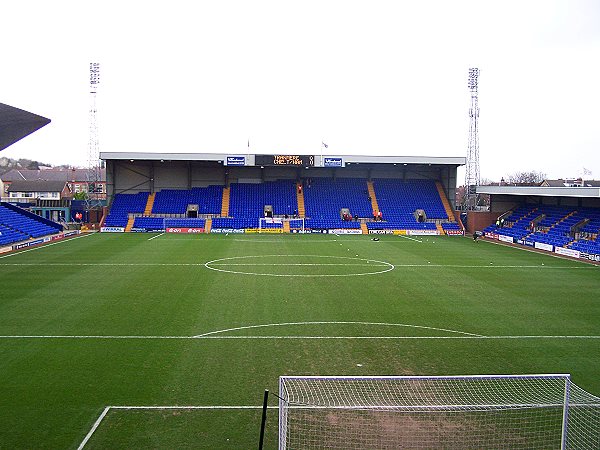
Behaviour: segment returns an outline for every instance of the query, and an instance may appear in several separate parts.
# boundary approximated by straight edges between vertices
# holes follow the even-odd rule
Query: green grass
[[[462,238],[423,238],[421,242],[396,236],[383,236],[378,243],[365,236],[288,235],[284,236],[194,236],[164,235],[149,241],[150,234],[97,234],[0,258],[0,336],[147,336],[139,339],[59,338],[0,338],[0,448],[77,448],[106,405],[260,405],[264,388],[277,392],[279,375],[428,375],[496,373],[571,373],[574,382],[595,395],[600,395],[600,340],[576,338],[454,339],[310,339],[304,337],[414,336],[467,337],[465,333],[486,336],[600,336],[600,268],[578,262]],[[85,448],[253,448],[258,442],[260,410],[111,410]],[[237,327],[301,322],[347,322],[245,328],[211,335],[212,339],[192,339],[188,337]],[[277,448],[277,410],[270,410],[266,441],[269,448]],[[325,276],[389,269],[373,261],[392,263],[396,268],[385,273],[356,276]],[[225,258],[211,266],[223,270],[279,275],[249,275],[209,270],[204,263]],[[266,339],[221,339],[225,336],[272,336]]]

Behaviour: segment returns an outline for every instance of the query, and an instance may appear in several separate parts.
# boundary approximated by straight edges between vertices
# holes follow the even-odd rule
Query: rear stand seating
[[[504,227],[499,227],[494,224],[487,227],[482,231],[509,236],[517,239],[548,244],[557,247],[566,247],[589,253],[600,254],[600,242],[596,239],[600,231],[600,210],[589,208],[579,208],[555,206],[539,206],[528,205],[518,207],[506,218]],[[589,222],[579,230],[579,239],[575,240],[573,227],[585,220]]]
[[[143,213],[149,196],[149,192],[142,192],[135,194],[123,194],[125,193],[116,194],[109,214],[106,219],[104,226],[109,227],[124,227],[127,225],[129,213]]]
[[[340,209],[349,208],[351,216],[366,217],[372,217],[372,206],[369,200],[367,179],[345,178],[313,178],[304,180],[303,188],[306,216],[305,227],[315,229],[360,229],[360,222],[354,221],[344,221],[340,215]]]
[[[395,229],[415,229],[436,230],[436,222],[418,222],[413,213],[418,209],[424,210],[428,219],[436,219],[442,221],[443,230],[459,230],[460,226],[456,222],[446,223],[449,219],[434,181],[429,180],[375,179],[373,182],[379,206],[385,222],[371,222],[367,224],[368,230]]]
[[[306,178],[299,186],[294,180],[267,181],[262,183],[230,183],[229,217],[213,217],[212,228],[259,228],[259,217],[264,216],[264,205],[272,205],[274,215],[292,217],[298,214],[298,204],[297,189],[302,189],[306,214],[305,225],[306,229],[361,229],[361,223],[353,218],[368,219],[366,226],[368,230],[394,229],[413,229],[436,230],[436,223],[430,220],[440,221],[442,230],[461,230],[456,222],[450,222],[434,180],[375,179],[374,186],[379,207],[383,214],[381,221],[371,221],[373,214],[373,205],[369,196],[369,186],[366,178]],[[155,194],[151,217],[136,217],[133,228],[143,228],[147,230],[164,230],[166,217],[170,227],[205,227],[201,219],[193,226],[188,218],[180,224],[168,216],[184,216],[188,204],[198,204],[200,214],[220,215],[223,186],[209,186],[190,190],[179,190],[165,189]],[[105,226],[126,227],[129,213],[143,214],[149,194],[144,192],[137,194],[117,194]],[[413,214],[418,209],[424,210],[429,221],[419,223]],[[343,220],[339,212],[345,208],[349,209],[352,220]],[[281,228],[281,223],[266,224],[262,227]]]
[[[19,212],[4,206],[0,205],[0,245],[7,245],[12,243],[57,233],[63,228],[57,224],[54,228],[28,215],[19,213]]]

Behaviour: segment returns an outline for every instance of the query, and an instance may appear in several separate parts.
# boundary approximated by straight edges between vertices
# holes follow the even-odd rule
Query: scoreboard
[[[260,166],[297,166],[314,167],[315,164],[313,155],[255,155],[255,165]]]

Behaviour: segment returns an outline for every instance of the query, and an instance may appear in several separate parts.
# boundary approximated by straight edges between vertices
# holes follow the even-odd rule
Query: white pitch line
[[[211,266],[348,266],[371,267],[389,267],[389,264],[356,264],[334,263],[219,263],[211,264]]]
[[[146,406],[142,405],[139,406],[136,405],[132,406],[110,406],[111,409],[122,410],[154,410],[171,409],[194,410],[223,410],[256,409],[262,409],[262,406],[254,405],[167,405],[163,406],[155,405]],[[268,409],[278,409],[278,406],[267,406]]]
[[[146,240],[150,241],[161,236],[165,234],[164,232],[161,233]]]
[[[95,422],[90,430],[78,447],[78,450],[82,450],[85,446],[104,418],[108,412],[111,408],[110,406],[107,406],[103,411]]]
[[[450,336],[313,336],[299,335],[295,336],[285,335],[227,336],[214,335],[198,336],[149,336],[123,335],[119,336],[103,335],[1,335],[0,339],[50,339],[113,340],[158,340],[162,339],[181,340],[205,340],[209,339],[220,340],[256,340],[254,339],[276,340],[280,339],[285,340],[370,340],[480,340],[529,339],[600,339],[600,335],[506,335],[488,336],[472,335]]]
[[[423,243],[423,241],[418,239],[414,238],[404,235],[398,235],[399,237],[410,240],[421,243]]]
[[[71,238],[67,238],[59,241],[46,244],[41,244],[38,246],[25,250],[20,251],[3,256],[0,256],[0,259],[15,256],[24,253],[36,250],[63,243],[72,241],[81,238],[88,237],[93,235],[93,233],[82,235],[75,237]]]
[[[305,321],[303,322],[294,322],[274,323],[254,325],[244,326],[225,329],[212,331],[194,336],[195,337],[204,337],[234,331],[262,328],[266,328],[286,326],[309,325],[361,325],[378,326],[397,327],[421,329],[425,329],[435,331],[440,331],[464,335],[481,337],[482,335],[455,330],[409,324],[408,324],[354,321]]]

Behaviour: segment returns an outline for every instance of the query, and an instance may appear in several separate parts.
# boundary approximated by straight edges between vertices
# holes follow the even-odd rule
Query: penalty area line
[[[110,410],[255,410],[262,409],[262,406],[248,405],[172,405],[160,406],[155,405],[151,406],[106,406],[78,447],[77,450],[82,450],[86,445],[98,428]],[[278,406],[267,406],[268,409],[278,409]]]
[[[164,232],[161,233],[146,240],[150,241],[161,236],[165,234]]]

